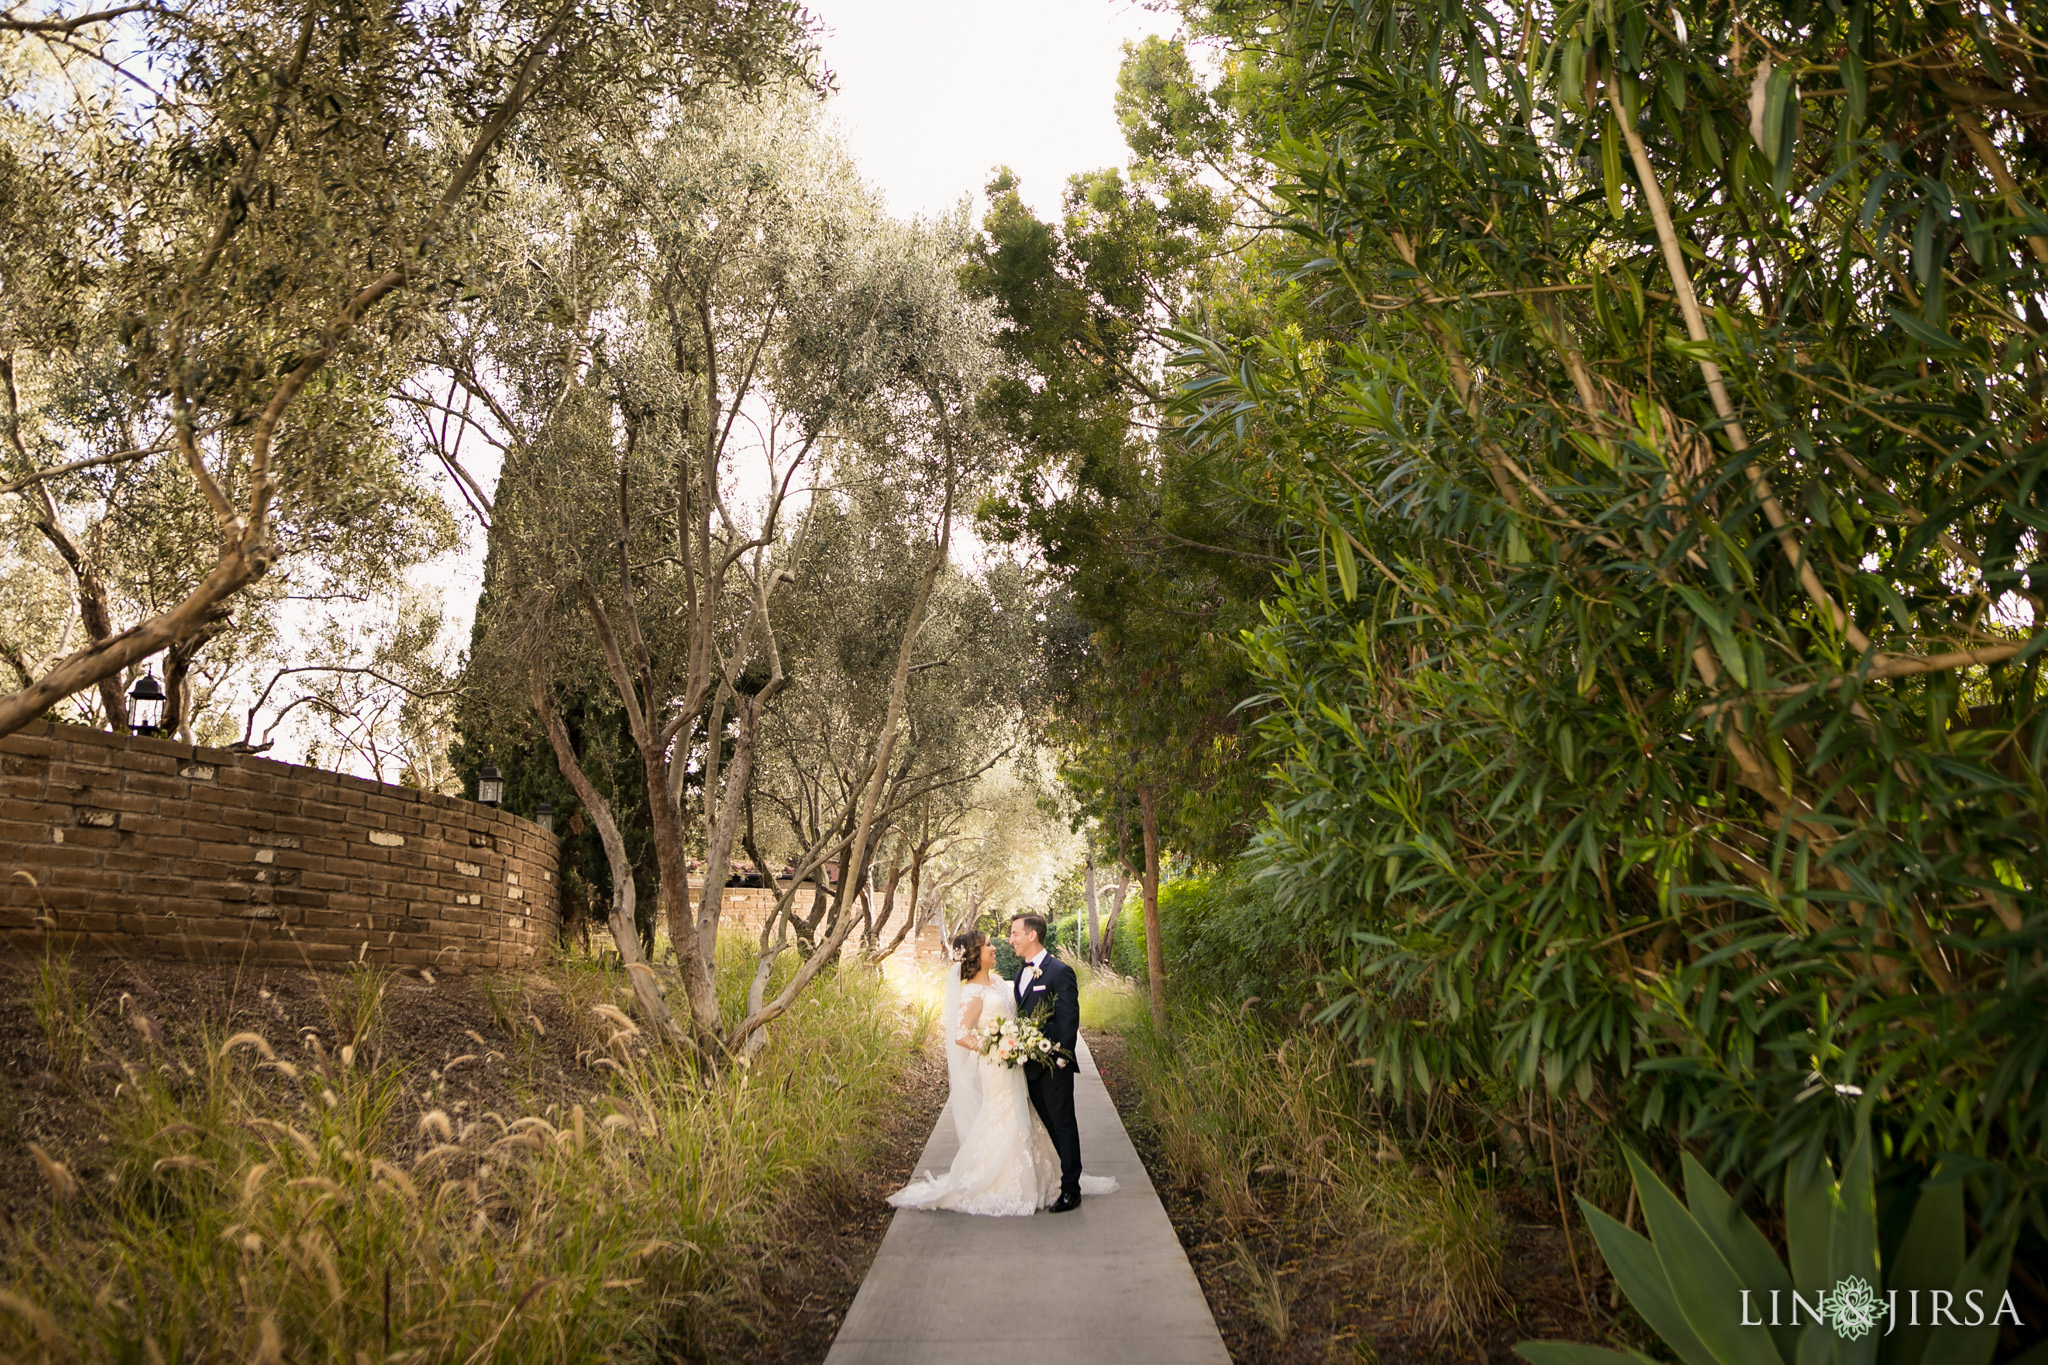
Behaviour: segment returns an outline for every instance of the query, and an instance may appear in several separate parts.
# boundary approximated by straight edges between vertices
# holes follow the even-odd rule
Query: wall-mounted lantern
[[[494,765],[487,764],[478,772],[477,799],[481,804],[496,807],[502,803],[504,785],[502,775]]]
[[[536,808],[534,814],[534,820],[540,826],[542,830],[550,833],[554,832],[554,820],[555,812],[550,802],[543,799]]]
[[[161,733],[167,696],[152,672],[146,672],[143,678],[136,681],[128,695],[131,703],[130,718],[130,730],[143,735],[155,735]]]

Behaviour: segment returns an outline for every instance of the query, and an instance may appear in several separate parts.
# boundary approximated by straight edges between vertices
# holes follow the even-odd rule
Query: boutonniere
[[[1028,964],[1023,968],[1022,984],[1028,985],[1033,980],[1037,978],[1040,974],[1039,968],[1035,965]]]

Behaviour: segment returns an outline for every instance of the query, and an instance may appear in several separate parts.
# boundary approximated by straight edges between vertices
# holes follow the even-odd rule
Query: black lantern
[[[502,775],[494,765],[487,764],[478,772],[477,798],[480,803],[495,807],[502,802],[504,785]]]
[[[130,727],[135,733],[146,735],[161,734],[166,700],[166,695],[161,685],[151,672],[146,672],[143,678],[134,684],[129,695],[131,704]]]
[[[538,805],[534,813],[534,820],[544,831],[552,833],[554,829],[554,809],[549,801],[543,800]]]

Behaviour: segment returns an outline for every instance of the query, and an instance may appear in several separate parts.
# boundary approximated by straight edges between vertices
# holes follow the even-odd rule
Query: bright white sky
[[[866,177],[884,191],[892,213],[934,215],[951,209],[964,193],[978,199],[993,167],[1006,164],[1019,174],[1023,196],[1041,218],[1054,215],[1068,175],[1125,161],[1125,150],[1113,107],[1122,42],[1176,29],[1176,16],[1149,12],[1128,0],[823,0],[808,0],[808,7],[826,25],[821,44],[840,91],[832,105]]]

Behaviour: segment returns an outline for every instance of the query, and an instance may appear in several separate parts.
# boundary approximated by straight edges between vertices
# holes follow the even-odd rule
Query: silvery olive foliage
[[[349,3],[277,8],[224,0],[184,4],[10,9],[0,24],[0,382],[5,391],[4,483],[74,578],[83,631],[61,658],[29,660],[34,677],[0,696],[0,734],[77,692],[99,687],[108,720],[120,720],[118,674],[141,659],[217,630],[241,595],[293,552],[400,549],[428,514],[416,484],[396,466],[387,399],[451,304],[473,288],[504,157],[536,129],[559,135],[554,173],[571,183],[590,171],[591,150],[714,88],[752,85],[801,63],[805,36],[801,10],[755,0],[519,0],[488,6],[365,8]],[[94,533],[107,518],[71,504],[128,500],[120,481],[155,481],[158,522],[181,532],[116,562]],[[115,618],[111,578],[139,571],[138,554],[160,575]]]
[[[973,403],[990,360],[985,320],[954,282],[963,225],[891,222],[826,129],[814,94],[793,85],[748,96],[708,98],[603,151],[603,194],[566,194],[537,159],[521,187],[503,276],[461,321],[442,362],[466,421],[503,447],[504,474],[491,507],[491,567],[473,676],[505,684],[504,714],[536,716],[550,755],[603,840],[612,889],[612,927],[651,1015],[667,1020],[633,925],[639,878],[614,803],[631,786],[689,1011],[672,1033],[735,1048],[789,1005],[853,928],[842,916],[827,945],[774,1000],[757,998],[742,1021],[721,1020],[710,973],[724,880],[743,833],[765,724],[791,701],[785,618],[792,611],[861,611],[853,596],[789,607],[806,586],[812,533],[827,539],[841,484],[887,485],[899,515],[890,569],[902,592],[867,643],[884,666],[865,702],[871,747],[857,755],[841,834],[805,852],[807,873],[831,861],[854,884],[897,809],[890,778],[912,747],[911,670],[950,558],[951,525],[980,470],[986,443]],[[692,902],[685,840],[703,839],[705,893]],[[590,707],[613,711],[621,722],[600,742]],[[583,765],[601,752],[610,771],[608,796]],[[764,942],[763,982],[782,941]]]

